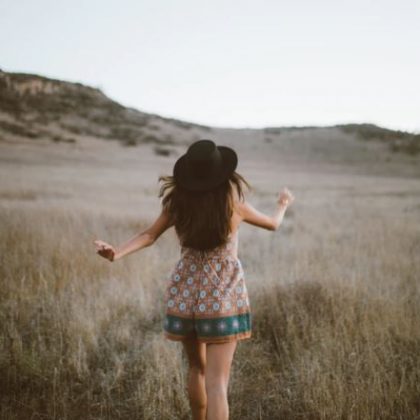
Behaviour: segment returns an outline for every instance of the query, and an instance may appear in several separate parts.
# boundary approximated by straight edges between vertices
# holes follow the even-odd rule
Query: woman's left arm
[[[94,241],[99,248],[98,253],[111,261],[114,261],[141,249],[152,245],[159,237],[166,230],[172,225],[168,212],[163,207],[159,216],[151,226],[145,230],[137,234],[126,242],[118,247],[114,249],[104,242],[100,241]]]

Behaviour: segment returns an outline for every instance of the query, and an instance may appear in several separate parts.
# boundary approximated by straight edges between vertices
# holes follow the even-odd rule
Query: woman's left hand
[[[101,240],[95,240],[93,241],[96,246],[97,253],[101,256],[107,259],[112,262],[113,260],[114,262],[116,252],[113,246]]]
[[[279,194],[278,199],[278,204],[282,206],[287,207],[291,204],[292,204],[295,198],[293,194],[291,192],[287,187],[284,187],[282,192]]]

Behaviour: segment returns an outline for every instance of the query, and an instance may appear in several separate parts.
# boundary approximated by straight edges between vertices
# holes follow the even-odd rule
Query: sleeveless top
[[[223,258],[238,259],[238,234],[239,228],[234,233],[230,233],[225,244],[223,244],[209,250],[204,251],[184,246],[181,245],[181,256],[182,258],[202,260],[215,259]]]
[[[200,341],[218,343],[251,338],[252,323],[251,308],[244,273],[241,262],[237,256],[238,230],[228,236],[226,243],[209,250],[203,251],[181,245],[181,257],[170,274],[164,297],[165,313],[163,328],[167,339],[179,340],[195,333]]]

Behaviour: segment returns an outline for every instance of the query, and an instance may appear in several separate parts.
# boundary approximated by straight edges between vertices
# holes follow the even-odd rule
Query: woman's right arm
[[[278,229],[282,221],[287,208],[294,200],[294,197],[290,191],[286,188],[279,194],[277,202],[277,207],[273,216],[267,215],[259,211],[246,201],[239,204],[239,211],[241,215],[243,221],[248,223],[265,229],[274,231]]]

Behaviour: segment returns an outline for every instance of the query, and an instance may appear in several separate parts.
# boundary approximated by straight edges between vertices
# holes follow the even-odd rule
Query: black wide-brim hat
[[[231,148],[224,146],[217,146],[212,140],[202,139],[190,145],[186,153],[179,158],[176,162],[173,169],[173,173],[176,183],[187,190],[194,191],[207,191],[215,188],[228,180],[237,167],[238,159],[236,152]]]

